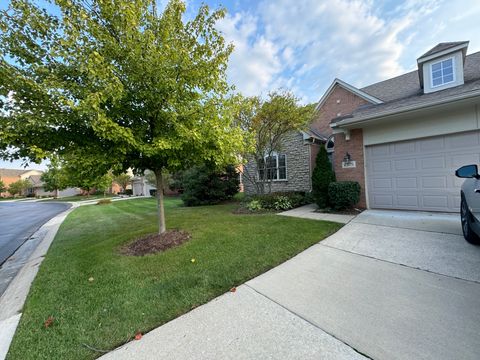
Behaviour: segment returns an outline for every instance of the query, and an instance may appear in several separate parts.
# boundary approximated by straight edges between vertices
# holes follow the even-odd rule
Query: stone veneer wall
[[[310,150],[311,145],[304,144],[303,135],[299,132],[295,131],[288,134],[283,142],[281,153],[286,154],[287,180],[272,181],[272,192],[301,191],[311,191]],[[255,194],[257,188],[247,179],[257,172],[256,164],[252,160],[244,167],[244,171],[250,176],[242,176],[245,193],[249,195]],[[268,185],[266,185],[266,192],[268,192]]]

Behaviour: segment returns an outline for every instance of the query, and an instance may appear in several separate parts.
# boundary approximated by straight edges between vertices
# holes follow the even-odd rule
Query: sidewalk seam
[[[368,359],[374,360],[373,358],[352,346],[344,341],[333,334],[321,328],[321,327],[285,306],[266,295],[251,286],[247,282],[242,285],[246,286],[258,294],[279,306],[284,309],[290,313],[303,320],[311,325],[327,334],[342,343],[347,346],[360,355]]]
[[[363,257],[399,266],[409,268],[409,269],[421,271],[440,276],[462,281],[469,282],[476,284],[480,284],[480,281],[472,280],[444,274],[433,271],[426,269],[424,269],[417,267],[410,266],[406,264],[398,263],[391,261],[374,257],[374,256],[367,255],[339,248],[320,242],[317,244],[332,249]]]

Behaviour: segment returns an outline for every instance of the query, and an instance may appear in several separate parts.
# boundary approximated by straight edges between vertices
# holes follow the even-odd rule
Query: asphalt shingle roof
[[[8,169],[0,168],[0,177],[14,177],[19,176],[31,170],[26,170]]]
[[[43,175],[31,175],[29,178],[33,186],[38,187],[44,186],[42,185],[44,184],[43,181],[41,180],[41,176]]]
[[[421,58],[432,55],[439,52],[455,47],[461,45],[466,44],[469,42],[467,41],[461,41],[457,42],[445,42],[437,44],[437,45],[428,51],[419,58]]]
[[[381,113],[399,110],[403,108],[444,99],[457,95],[461,95],[473,91],[480,90],[480,51],[466,56],[464,66],[464,84],[455,87],[426,94],[424,94],[419,82],[418,71],[413,71],[397,77],[383,81],[364,87],[361,90],[369,94],[382,100],[385,103],[379,104],[374,104],[360,107],[351,113],[352,117],[358,120],[368,118]],[[331,122],[338,122],[343,119],[337,118]]]

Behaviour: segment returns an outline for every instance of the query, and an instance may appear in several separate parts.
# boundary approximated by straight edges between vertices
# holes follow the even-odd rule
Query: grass
[[[181,246],[159,254],[140,257],[128,257],[119,254],[118,249],[133,239],[156,230],[155,220],[156,210],[154,199],[135,199],[102,206],[90,206],[80,207],[70,214],[61,227],[43,263],[30,291],[18,329],[9,352],[8,359],[89,359],[102,355],[89,349],[84,344],[100,349],[112,349],[131,339],[137,331],[146,332],[174,318],[283,262],[337,230],[340,224],[278,216],[273,214],[247,215],[232,215],[235,204],[193,208],[182,207],[178,199],[166,199],[167,228],[178,228],[190,232],[192,239]],[[50,315],[54,318],[53,324],[47,328],[43,325]]]
[[[111,198],[117,195],[107,194],[105,195],[101,194],[97,194],[95,195],[79,195],[64,197],[59,198],[55,199],[48,199],[42,200],[40,201],[51,202],[74,202],[92,200],[107,198]]]

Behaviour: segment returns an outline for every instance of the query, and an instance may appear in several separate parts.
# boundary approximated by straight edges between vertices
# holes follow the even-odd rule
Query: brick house
[[[480,163],[480,52],[467,55],[468,42],[439,43],[417,59],[418,70],[361,88],[357,88],[339,79],[335,79],[317,104],[317,112],[307,131],[295,133],[289,136],[275,162],[277,168],[284,165],[285,171],[278,169],[272,191],[299,190],[311,190],[310,176],[319,146],[326,146],[331,153],[332,164],[338,180],[354,180],[360,183],[362,191],[358,207],[371,208],[419,210],[455,212],[459,210],[461,181],[455,178],[454,170],[463,165]],[[252,193],[253,187],[245,184],[246,193]]]
[[[10,184],[20,180],[28,179],[31,176],[38,176],[42,174],[42,171],[36,170],[29,170],[25,169],[21,170],[13,169],[6,169],[0,168],[0,179],[4,184],[7,188]],[[10,197],[9,191],[0,193],[0,197]]]

